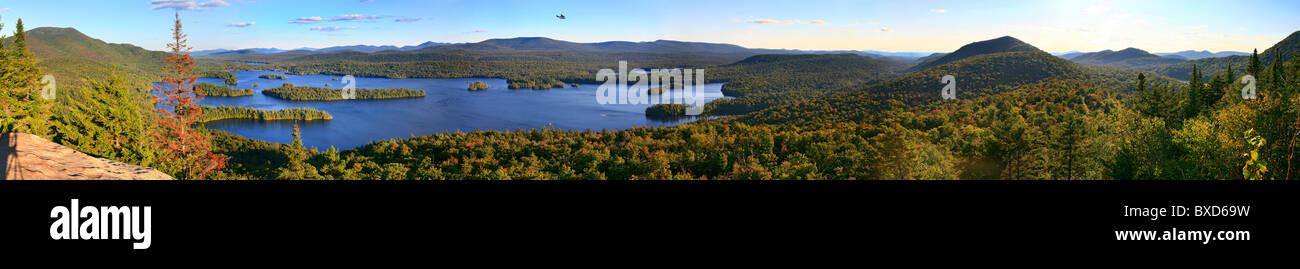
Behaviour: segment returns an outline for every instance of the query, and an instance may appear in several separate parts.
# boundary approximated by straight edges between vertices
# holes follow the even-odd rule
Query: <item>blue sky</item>
[[[270,47],[287,48],[366,44],[373,45],[415,45],[426,41],[447,42],[475,42],[493,38],[540,36],[576,42],[674,40],[728,43],[755,48],[836,49],[938,52],[952,51],[970,42],[1011,35],[1048,51],[1091,51],[1136,47],[1154,52],[1168,52],[1192,49],[1210,51],[1265,49],[1300,28],[1300,0],[1182,1],[849,1],[830,0],[782,1],[733,1],[729,0],[655,1],[336,0],[301,1],[297,0],[49,0],[0,2],[0,15],[8,33],[12,31],[15,18],[22,17],[28,29],[43,26],[74,27],[90,36],[114,43],[130,43],[152,50],[164,50],[174,10],[179,10],[194,49]],[[565,21],[553,17],[560,12],[568,16]]]

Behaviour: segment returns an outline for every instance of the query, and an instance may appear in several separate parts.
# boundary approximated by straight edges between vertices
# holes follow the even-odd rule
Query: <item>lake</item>
[[[212,106],[235,106],[274,110],[298,107],[307,107],[329,112],[335,119],[327,121],[298,122],[305,146],[324,150],[332,146],[340,150],[351,149],[379,140],[459,131],[492,130],[506,131],[551,128],[567,130],[618,130],[641,126],[670,126],[695,120],[690,118],[680,120],[664,121],[646,118],[644,111],[649,105],[601,105],[596,103],[597,84],[546,90],[509,90],[504,79],[422,79],[356,78],[356,89],[408,88],[426,91],[426,97],[406,99],[323,101],[286,101],[261,94],[261,90],[289,83],[301,86],[341,88],[341,76],[325,75],[287,75],[281,72],[261,71],[234,71],[238,79],[237,89],[255,89],[255,95],[240,97],[206,97],[198,104]],[[222,130],[259,140],[278,143],[290,143],[294,121],[225,120],[206,123],[208,128]],[[724,97],[721,91],[722,83],[705,84],[705,102]],[[468,82],[482,81],[492,87],[484,91],[467,91]],[[283,74],[289,79],[281,80],[257,78],[263,74]],[[223,80],[215,78],[199,78],[198,83],[223,84]]]

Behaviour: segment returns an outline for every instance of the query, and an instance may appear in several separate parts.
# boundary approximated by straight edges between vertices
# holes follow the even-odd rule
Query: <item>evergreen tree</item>
[[[1291,92],[1287,90],[1288,88],[1285,79],[1283,68],[1283,62],[1279,54],[1278,49],[1274,49],[1274,54],[1273,61],[1270,66],[1270,79],[1269,84],[1270,88],[1279,93],[1284,100],[1292,96]]]
[[[1200,113],[1204,106],[1201,97],[1203,95],[1204,87],[1203,78],[1201,73],[1196,65],[1193,65],[1187,91],[1185,92],[1186,102],[1184,105],[1184,118],[1189,118],[1194,117]]]
[[[153,134],[166,154],[166,162],[160,170],[168,172],[181,179],[204,179],[225,166],[226,156],[212,153],[210,149],[210,139],[203,128],[197,126],[202,118],[202,109],[195,104],[204,96],[194,91],[194,83],[197,77],[192,75],[195,64],[189,53],[190,47],[186,45],[187,36],[183,31],[179,13],[176,13],[172,33],[172,43],[167,44],[171,51],[162,70],[166,73],[161,83],[154,86],[153,90],[159,92],[154,101],[163,105],[155,109],[159,115],[162,131]]]
[[[1227,65],[1226,72],[1226,78],[1229,83],[1229,84],[1234,83],[1236,83],[1237,79],[1231,66],[1232,65]]]
[[[1258,50],[1256,49],[1252,52],[1247,69],[1247,74],[1252,75],[1257,77],[1260,75],[1260,71],[1262,71],[1262,66],[1258,57]]]
[[[12,43],[6,49],[0,49],[2,56],[3,64],[0,68],[0,117],[0,132],[8,132],[13,131],[31,133],[44,136],[48,130],[45,109],[46,103],[39,92],[43,84],[39,83],[41,70],[37,65],[37,61],[30,52],[26,43],[23,22],[18,18]]]
[[[1084,121],[1084,118],[1072,110],[1068,110],[1057,117],[1060,123],[1054,126],[1050,130],[1054,138],[1050,143],[1053,148],[1059,152],[1056,166],[1059,168],[1053,173],[1058,175],[1053,178],[1062,178],[1068,180],[1074,179],[1083,171],[1079,167],[1079,160],[1086,157],[1081,154],[1080,145],[1090,135]]]
[[[1137,92],[1144,92],[1146,89],[1146,78],[1144,74],[1145,73],[1139,73],[1138,78]]]
[[[157,151],[152,147],[147,134],[151,125],[144,110],[134,102],[124,102],[132,99],[129,83],[114,66],[110,66],[108,82],[88,81],[90,87],[83,89],[75,89],[68,92],[65,102],[56,109],[52,119],[54,126],[54,135],[51,140],[82,152],[92,155],[138,165],[150,166],[156,158]]]
[[[287,180],[319,179],[320,175],[312,165],[305,163],[310,154],[303,146],[300,129],[295,123],[292,134],[293,138],[288,151],[289,164],[286,167],[279,169],[278,179]],[[337,152],[332,153],[337,155]]]

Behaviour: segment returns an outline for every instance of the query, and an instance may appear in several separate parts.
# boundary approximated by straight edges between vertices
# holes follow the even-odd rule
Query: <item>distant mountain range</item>
[[[1154,53],[1155,55],[1173,58],[1180,58],[1186,60],[1194,60],[1206,58],[1224,57],[1231,56],[1247,56],[1251,53],[1231,51],[1222,51],[1214,53],[1204,50],[1201,51],[1187,50],[1173,53]]]
[[[1167,65],[1159,66],[1151,69],[1154,72],[1182,80],[1189,80],[1191,68],[1196,67],[1202,70],[1213,70],[1213,72],[1220,72],[1230,67],[1236,70],[1244,70],[1248,64],[1250,56],[1246,55],[1236,55],[1234,56],[1205,58]],[[1262,64],[1266,67],[1273,63],[1275,57],[1281,57],[1281,61],[1289,61],[1291,58],[1300,53],[1300,31],[1295,31],[1287,37],[1265,50],[1259,52],[1259,57]],[[1209,75],[1210,71],[1203,72]]]
[[[288,50],[275,48],[253,48],[232,50],[226,49],[219,49],[192,51],[191,54],[197,56],[229,54],[253,54],[257,53],[264,54],[268,54],[292,51],[334,52],[354,51],[358,52],[369,53],[394,50],[395,51],[408,51],[444,45],[454,45],[463,43],[442,43],[429,41],[418,45],[397,47],[399,46],[386,45],[382,46],[365,45],[338,46],[322,48],[312,48],[306,47]]]
[[[520,38],[491,39],[475,43],[443,43],[430,41],[414,46],[383,46],[363,45],[341,46],[322,48],[312,48],[306,47],[294,49],[264,48],[198,50],[190,53],[196,56],[205,56],[243,54],[272,54],[288,52],[296,52],[300,54],[344,52],[349,51],[367,53],[390,51],[416,51],[441,46],[453,46],[461,49],[478,50],[560,51],[580,51],[584,50],[614,52],[666,53],[687,52],[776,54],[853,54],[876,58],[885,58],[905,62],[915,61],[933,53],[927,52],[892,52],[873,50],[814,50],[780,49],[753,49],[730,44],[660,40],[644,42],[615,41],[592,43],[580,43],[556,40],[543,37],[518,37]]]
[[[1067,51],[1069,52],[1053,53],[1051,54],[1053,55],[1068,60],[1078,56],[1084,54],[1084,52],[1074,51]]]
[[[671,56],[704,59],[692,64],[703,66],[732,63],[755,55],[774,54],[847,54],[895,60],[911,58],[918,64],[902,72],[916,71],[980,55],[1009,52],[1042,52],[1035,47],[1009,36],[968,44],[950,53],[890,52],[863,50],[821,51],[753,49],[730,44],[661,40],[646,42],[617,41],[590,43],[569,42],[542,37],[528,37],[486,40],[481,42],[456,44],[432,42],[411,46],[379,46],[361,45],[287,50],[272,48],[258,48],[235,50],[207,50],[203,61],[254,60],[265,59],[290,62],[349,59],[372,62],[391,62],[457,59],[481,59],[506,55],[532,60],[557,60],[595,55],[587,59],[603,62],[608,58],[635,55],[648,59]],[[107,70],[107,65],[112,64],[136,74],[146,74],[157,70],[166,56],[165,52],[147,50],[131,44],[112,44],[88,36],[72,28],[39,27],[28,31],[29,46],[49,71],[79,79],[79,73],[98,80],[101,74],[83,74],[89,70]],[[1069,59],[1074,62],[1117,66],[1145,70],[1183,80],[1193,64],[1204,70],[1221,70],[1230,65],[1235,69],[1244,69],[1245,58],[1238,52],[1218,52],[1209,55],[1233,55],[1184,61],[1180,58],[1205,56],[1209,51],[1184,51],[1165,57],[1135,48],[1087,53],[1077,52],[1056,53],[1056,57]],[[1278,56],[1285,61],[1300,51],[1300,32],[1296,32],[1266,50],[1260,52],[1261,61],[1267,66]]]

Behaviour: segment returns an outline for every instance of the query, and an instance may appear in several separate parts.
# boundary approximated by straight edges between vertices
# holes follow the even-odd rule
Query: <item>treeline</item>
[[[344,100],[341,89],[336,89],[305,86],[296,86],[290,83],[277,87],[263,90],[262,93],[265,95],[292,101],[331,101]],[[419,98],[425,96],[425,92],[420,90],[401,88],[399,89],[356,89],[356,99],[361,100],[406,98]]]
[[[275,120],[296,120],[301,121],[324,120],[332,120],[332,116],[327,112],[310,108],[292,108],[277,110],[265,110],[245,107],[225,106],[212,107],[210,106],[201,106],[203,114],[201,121],[205,122],[229,119],[247,119],[264,121]]]
[[[282,80],[287,79],[285,76],[276,74],[265,74],[257,76],[260,78],[267,79],[273,79]]]
[[[211,97],[229,97],[250,96],[254,93],[252,89],[237,90],[228,86],[211,84],[212,83],[200,83],[193,86],[206,96]]]

